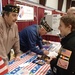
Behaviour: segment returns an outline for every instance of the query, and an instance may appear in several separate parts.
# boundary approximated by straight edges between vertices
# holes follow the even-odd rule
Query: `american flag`
[[[9,65],[9,73],[13,75],[17,75],[15,74],[20,75],[26,75],[24,74],[31,75],[46,75],[47,71],[50,69],[50,65],[49,64],[39,65],[31,62],[35,59],[36,59],[36,54],[32,52],[31,53],[26,55],[25,57],[21,58],[21,60],[20,61],[16,61],[12,64]],[[30,63],[28,65],[24,65],[27,63]],[[21,68],[22,63],[23,65]],[[16,71],[16,72],[15,73],[15,71]]]

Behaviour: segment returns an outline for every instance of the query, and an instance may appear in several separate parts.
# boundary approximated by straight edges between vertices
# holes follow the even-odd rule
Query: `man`
[[[31,51],[41,55],[44,55],[42,54],[47,55],[49,52],[47,50],[43,50],[42,41],[42,37],[41,36],[46,34],[46,33],[51,31],[52,30],[49,25],[38,25],[34,24],[34,25],[29,26],[25,28],[19,33],[20,39],[20,48],[22,49],[19,49],[23,52],[27,52],[25,51],[31,50]],[[38,46],[38,47],[37,48],[37,46]]]
[[[67,12],[68,15],[73,15],[71,14],[75,15],[75,7],[70,7]]]
[[[2,16],[0,18],[0,57],[2,57],[2,58],[7,65],[8,63],[8,56],[7,56],[9,53],[12,47],[14,49],[16,57],[16,61],[19,57],[20,51],[19,41],[18,30],[16,23],[17,19],[17,18],[19,11],[19,7],[17,6],[11,5],[9,4],[4,7],[3,8]]]

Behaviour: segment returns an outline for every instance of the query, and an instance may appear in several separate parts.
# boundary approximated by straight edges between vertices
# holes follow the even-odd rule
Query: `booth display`
[[[15,5],[20,6],[20,11],[18,17],[18,21],[29,21],[34,20],[34,7],[29,6],[25,5],[17,4]]]

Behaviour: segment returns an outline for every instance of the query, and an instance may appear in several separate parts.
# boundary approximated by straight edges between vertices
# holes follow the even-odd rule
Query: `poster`
[[[20,6],[20,12],[19,10],[18,20],[34,20],[34,7],[32,7],[24,5],[17,4],[17,6]]]

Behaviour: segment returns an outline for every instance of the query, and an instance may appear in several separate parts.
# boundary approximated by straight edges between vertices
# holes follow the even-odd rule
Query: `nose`
[[[15,18],[15,21],[17,21],[18,17],[17,15]]]

